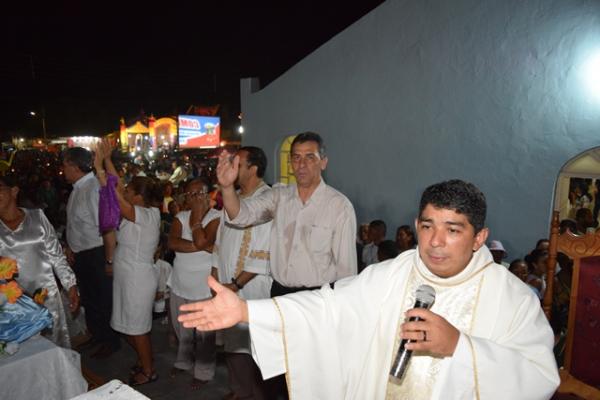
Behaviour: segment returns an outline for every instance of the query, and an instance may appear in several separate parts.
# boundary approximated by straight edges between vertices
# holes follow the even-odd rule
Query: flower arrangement
[[[12,304],[16,303],[18,298],[24,293],[18,284],[14,279],[17,274],[18,276],[18,269],[16,260],[6,257],[0,257],[0,293],[6,297],[6,301]]]
[[[0,257],[0,293],[6,297],[5,302],[12,304],[16,303],[19,298],[23,295],[23,290],[14,279],[18,276],[18,268],[16,260],[8,257]],[[32,295],[33,300],[39,305],[43,305],[48,295],[48,290],[45,288],[37,288]],[[4,303],[0,299],[0,308]]]
[[[48,289],[42,288],[35,290],[31,297],[21,288],[15,279],[18,275],[18,267],[15,259],[0,256],[0,354],[12,354],[18,350],[18,344],[26,340],[47,327],[52,326],[52,318],[48,310],[42,306],[48,296]]]

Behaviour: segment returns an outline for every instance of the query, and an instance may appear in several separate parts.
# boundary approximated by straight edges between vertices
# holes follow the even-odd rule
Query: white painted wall
[[[255,80],[243,80],[240,85],[245,129],[244,143],[264,147],[270,162],[268,178],[272,179],[277,146],[285,136],[308,130],[320,132],[327,142],[330,161],[326,181],[346,194],[355,206],[359,223],[380,217],[388,223],[388,237],[393,237],[396,226],[413,222],[421,192],[428,185],[445,179],[460,178],[473,182],[485,192],[489,204],[488,221],[492,238],[501,240],[509,252],[509,258],[521,256],[532,248],[538,238],[547,236],[555,181],[560,168],[572,157],[600,143],[600,100],[594,100],[585,89],[580,68],[594,50],[600,51],[600,0],[390,0],[371,12],[300,62],[267,87],[259,91]]]

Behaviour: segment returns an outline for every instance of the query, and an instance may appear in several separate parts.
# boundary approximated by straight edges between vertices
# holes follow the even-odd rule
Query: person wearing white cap
[[[491,240],[488,247],[493,257],[495,263],[502,265],[508,268],[509,264],[502,260],[507,257],[507,253],[500,240]]]

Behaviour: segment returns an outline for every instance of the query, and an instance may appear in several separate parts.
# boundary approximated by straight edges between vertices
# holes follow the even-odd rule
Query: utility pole
[[[43,134],[44,144],[46,144],[45,142],[47,138],[46,128],[45,117],[45,109],[43,105],[42,104],[41,111],[41,117]]]

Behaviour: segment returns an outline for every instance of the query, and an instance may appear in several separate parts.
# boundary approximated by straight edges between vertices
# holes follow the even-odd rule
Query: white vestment
[[[486,246],[475,252],[466,268],[456,276],[444,279],[431,274],[418,255],[418,250],[405,251],[397,258],[369,267],[358,276],[338,281],[333,291],[327,284],[317,291],[297,293],[269,300],[248,301],[253,355],[265,379],[285,372],[291,399],[458,399],[549,399],[560,382],[552,350],[553,334],[536,297],[527,286],[503,267],[494,263]],[[401,387],[388,382],[389,371],[396,353],[399,322],[403,322],[404,312],[413,307],[416,287],[424,282],[435,288],[437,295],[431,310],[445,318],[462,332],[452,357],[438,358],[414,352]]]
[[[244,299],[261,299],[270,298],[270,292],[272,281],[270,274],[270,255],[269,248],[270,242],[271,222],[244,228],[236,227],[226,222],[225,218],[221,218],[212,256],[212,266],[218,269],[219,280],[223,283],[231,283],[233,278],[237,278],[243,271],[256,274],[243,288],[238,291],[238,295]],[[223,331],[225,352],[229,352],[250,354],[250,339],[247,324],[241,323]],[[247,198],[253,198],[272,189],[263,183]]]

